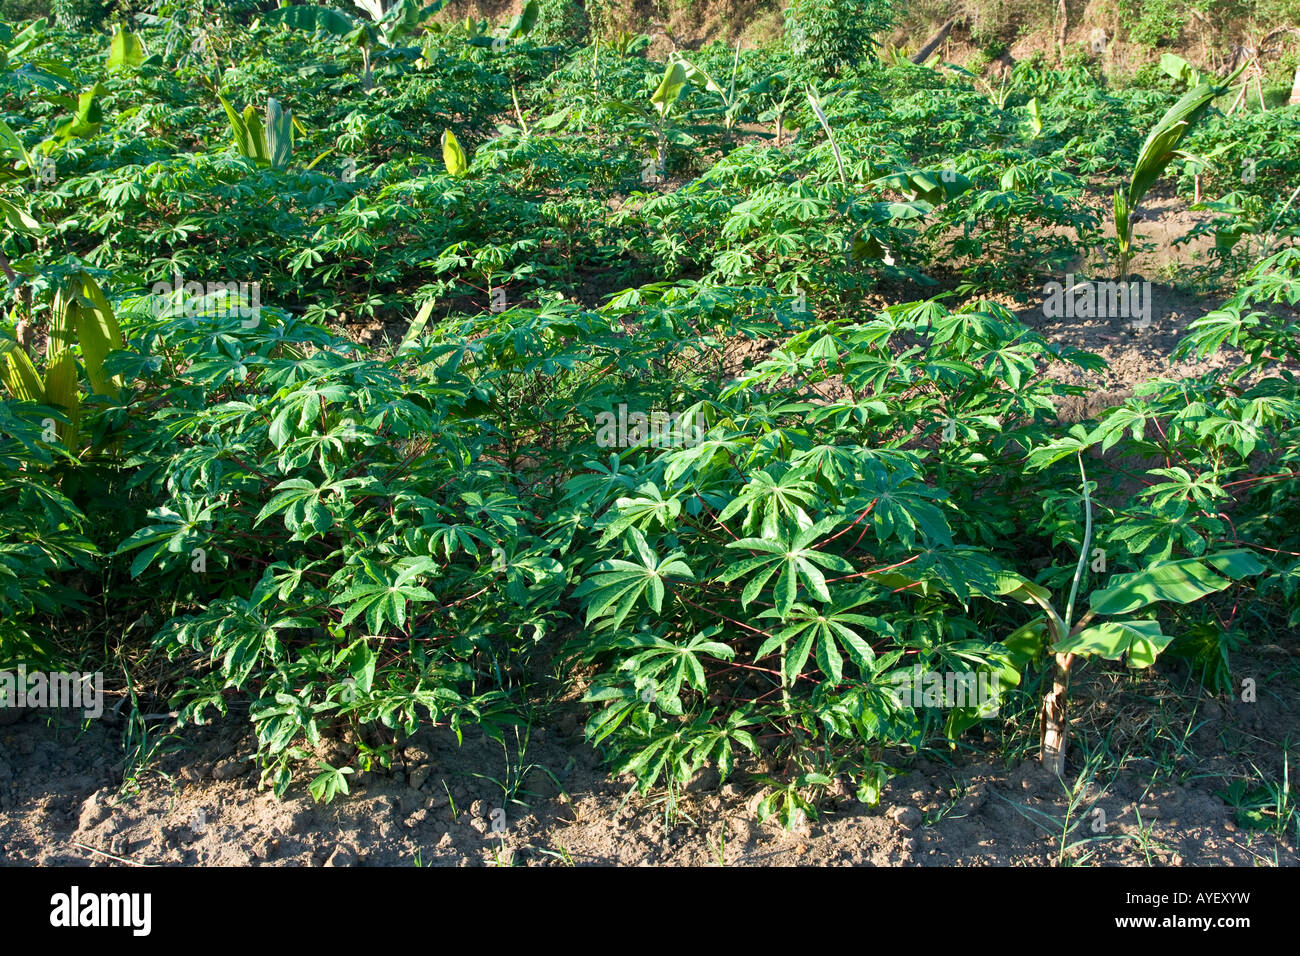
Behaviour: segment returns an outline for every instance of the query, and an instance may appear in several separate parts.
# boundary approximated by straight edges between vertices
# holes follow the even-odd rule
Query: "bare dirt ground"
[[[1013,724],[994,721],[984,736],[953,752],[884,756],[898,770],[875,808],[859,803],[844,780],[821,800],[819,818],[790,832],[756,822],[752,812],[763,786],[742,773],[724,783],[702,772],[670,813],[661,795],[638,795],[631,780],[609,778],[582,737],[580,704],[561,704],[528,743],[525,755],[471,732],[460,746],[448,730],[424,730],[406,742],[392,770],[354,779],[352,796],[319,806],[304,790],[292,790],[282,802],[259,788],[248,727],[231,722],[187,731],[140,777],[123,767],[120,718],[111,714],[84,727],[65,715],[31,711],[0,731],[0,861],[20,865],[716,865],[1023,866],[1070,865],[1300,865],[1294,822],[1280,840],[1275,819],[1259,812],[1261,780],[1281,781],[1287,769],[1281,740],[1294,742],[1300,729],[1300,641],[1256,647],[1234,660],[1234,674],[1256,677],[1259,695],[1254,703],[1199,697],[1176,661],[1138,679],[1097,668],[1074,687],[1075,743],[1066,780],[1044,772],[1030,756],[1006,762],[992,756]],[[511,802],[500,785],[522,781]],[[337,740],[328,745],[340,757],[351,745]]]
[[[521,755],[512,736],[504,747],[471,729],[462,744],[446,729],[424,730],[405,742],[393,769],[352,778],[352,794],[323,807],[298,786],[281,801],[259,787],[247,719],[175,732],[167,719],[150,724],[158,748],[146,766],[125,757],[123,717],[110,711],[94,722],[42,710],[0,713],[0,863],[15,865],[740,865],[1297,865],[1300,818],[1268,809],[1290,777],[1300,728],[1300,636],[1285,633],[1255,636],[1255,644],[1232,657],[1233,687],[1255,680],[1255,701],[1209,695],[1179,661],[1164,656],[1151,674],[1133,677],[1117,666],[1090,664],[1072,689],[1072,752],[1065,780],[1043,773],[1035,761],[1031,712],[986,722],[952,751],[882,755],[898,772],[875,807],[859,803],[844,779],[821,798],[818,818],[790,832],[756,822],[753,811],[764,789],[748,764],[726,782],[702,772],[672,806],[661,792],[639,796],[631,780],[610,778],[581,734],[587,714],[574,695],[554,706]],[[1220,302],[1157,283],[1151,327],[1134,335],[1106,319],[1046,320],[1039,305],[1021,310],[1022,319],[1052,339],[1096,351],[1110,363],[1085,404],[1059,409],[1065,420],[1095,414],[1153,376],[1190,374],[1234,360],[1227,352],[1204,363],[1170,363],[1169,354],[1188,323]],[[322,755],[338,766],[356,742],[333,741]],[[1153,221],[1182,214],[1172,202]],[[1157,262],[1137,263],[1154,275]]]

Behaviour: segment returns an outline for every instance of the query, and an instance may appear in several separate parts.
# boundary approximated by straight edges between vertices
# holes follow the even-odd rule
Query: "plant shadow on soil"
[[[867,865],[1298,865],[1296,837],[1300,814],[1280,822],[1268,808],[1267,785],[1282,786],[1300,729],[1300,643],[1292,633],[1280,644],[1257,645],[1233,658],[1234,682],[1253,676],[1258,694],[1253,703],[1210,696],[1179,661],[1160,662],[1154,674],[1128,677],[1119,666],[1087,668],[1073,689],[1071,755],[1065,781],[1043,771],[1021,739],[1025,759],[1010,768],[992,754],[1000,746],[992,731],[1020,732],[1011,719],[986,723],[982,742],[968,734],[961,750],[885,755],[902,772],[888,782],[877,807],[859,803],[845,779],[819,799],[819,818],[788,832],[753,817],[760,790],[741,766],[727,783],[703,772],[679,796],[675,812],[666,814],[663,794],[637,795],[632,780],[609,777],[581,735],[581,704],[561,704],[532,736],[521,762],[508,734],[508,750],[475,728],[459,746],[448,728],[422,729],[405,743],[392,769],[352,778],[352,794],[322,806],[298,785],[280,801],[259,787],[247,724],[229,720],[183,731],[125,788],[121,717],[85,722],[55,711],[25,711],[0,731],[0,862],[21,865]],[[515,775],[531,766],[511,804],[502,797],[509,752]],[[351,744],[338,740],[325,742],[324,757],[347,757]]]

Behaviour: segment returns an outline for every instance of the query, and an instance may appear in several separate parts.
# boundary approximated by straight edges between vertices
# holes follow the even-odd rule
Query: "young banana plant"
[[[742,102],[736,91],[736,78],[739,64],[740,42],[737,40],[729,85],[725,88],[704,70],[688,61],[679,54],[674,54],[673,59],[682,63],[686,70],[687,79],[720,97],[724,112],[724,125],[729,138],[737,120]]]
[[[443,0],[422,6],[413,0],[402,0],[385,10],[381,0],[355,0],[355,5],[367,14],[368,20],[331,7],[301,4],[281,6],[267,14],[264,22],[284,24],[287,28],[337,37],[361,50],[363,61],[362,88],[368,93],[373,87],[372,51],[377,48],[388,49],[419,33],[425,21],[442,8]]]
[[[673,106],[681,96],[688,83],[688,73],[686,64],[681,59],[671,59],[667,65],[663,76],[658,86],[649,98],[659,119],[655,127],[657,157],[656,166],[657,175],[662,176],[666,169],[668,138],[668,118]]]
[[[292,154],[296,133],[306,133],[305,129],[289,110],[284,110],[276,99],[268,98],[265,121],[260,119],[250,103],[240,114],[222,94],[218,93],[218,97],[228,117],[235,146],[241,155],[251,159],[260,166],[284,170],[288,165]],[[327,155],[327,150],[311,162],[306,168],[311,169]]]
[[[1224,551],[1198,558],[1156,561],[1136,573],[1111,575],[1106,587],[1090,592],[1088,611],[1075,621],[1075,603],[1090,559],[1097,561],[1092,549],[1093,534],[1092,505],[1082,454],[1078,453],[1085,514],[1085,529],[1081,550],[1064,613],[1058,612],[1047,589],[1021,578],[998,589],[1003,596],[1039,606],[1044,613],[1010,635],[1002,642],[1027,661],[1045,650],[1051,654],[1054,666],[1053,683],[1044,698],[1040,713],[1040,761],[1059,776],[1064,775],[1068,728],[1068,694],[1071,669],[1078,658],[1099,657],[1110,660],[1125,659],[1131,668],[1149,668],[1174,637],[1163,633],[1154,615],[1135,619],[1127,616],[1163,602],[1188,604],[1229,587],[1232,581],[1263,572],[1266,567],[1249,551],[1242,549]]]
[[[1133,233],[1137,209],[1146,193],[1176,156],[1185,155],[1177,148],[1187,133],[1206,113],[1215,99],[1225,93],[1245,68],[1245,63],[1223,81],[1204,79],[1175,103],[1150,131],[1141,149],[1133,170],[1127,190],[1116,188],[1113,204],[1118,250],[1118,280],[1127,281],[1132,254]]]
[[[776,121],[776,145],[778,149],[783,146],[784,130],[784,119],[797,99],[798,85],[787,73],[775,73],[765,78],[751,88],[752,92],[770,104],[769,108],[761,112],[757,118],[760,123]]]
[[[105,368],[105,360],[110,351],[124,349],[124,341],[113,311],[101,289],[88,274],[81,272],[72,276],[56,291],[47,343],[45,370],[43,377],[23,349],[11,340],[0,340],[0,384],[11,398],[56,408],[66,416],[67,422],[54,425],[58,437],[70,451],[76,453],[80,444],[81,399],[80,382],[73,346],[78,345],[91,392],[117,398],[123,384],[120,377],[110,376]]]
[[[136,71],[145,61],[147,52],[141,39],[134,34],[124,31],[119,26],[115,30],[110,42],[110,49],[106,67],[109,73]]]

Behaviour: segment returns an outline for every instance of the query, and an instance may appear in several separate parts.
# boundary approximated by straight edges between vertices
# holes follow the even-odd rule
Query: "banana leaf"
[[[444,163],[449,174],[454,177],[464,176],[467,171],[469,163],[465,153],[454,134],[451,130],[445,130],[441,141]]]
[[[14,340],[0,339],[0,383],[14,400],[45,404],[45,392],[43,383],[39,374],[24,350]]]

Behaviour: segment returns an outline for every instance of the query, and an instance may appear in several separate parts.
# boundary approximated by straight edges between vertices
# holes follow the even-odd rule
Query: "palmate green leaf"
[[[583,696],[583,701],[589,703],[606,703],[605,707],[594,709],[585,727],[585,733],[588,741],[595,747],[618,729],[632,714],[645,705],[637,688],[628,686],[610,687],[595,685]]]
[[[637,487],[638,497],[619,497],[608,515],[609,523],[597,544],[602,547],[616,539],[630,527],[635,526],[644,531],[649,531],[651,524],[657,524],[668,529],[680,515],[682,508],[681,499],[674,497],[665,499],[657,485],[649,482]]]
[[[1127,431],[1132,442],[1141,442],[1144,438],[1147,420],[1150,413],[1149,408],[1125,405],[1112,407],[1090,436],[1091,441],[1103,436],[1101,450],[1105,452],[1122,439]]]
[[[844,522],[841,517],[831,517],[804,528],[791,530],[786,537],[764,538],[747,538],[727,543],[727,548],[761,552],[756,556],[741,560],[724,571],[717,579],[724,584],[749,575],[741,596],[742,607],[747,607],[765,587],[774,574],[779,573],[773,589],[774,605],[779,617],[783,620],[795,604],[800,583],[819,600],[829,602],[831,597],[820,567],[843,573],[852,572],[853,566],[841,556],[821,552],[812,547],[813,542]]]
[[[792,781],[784,782],[759,802],[756,811],[756,817],[761,823],[774,815],[784,829],[790,830],[809,820],[817,819],[816,807],[804,796],[804,792],[829,787],[833,782],[832,778],[824,773],[809,772],[800,775]],[[780,782],[761,776],[762,782],[775,785]]]
[[[723,523],[743,509],[746,509],[745,529],[767,538],[775,537],[779,523],[787,519],[800,526],[806,526],[812,522],[805,509],[817,499],[818,490],[812,478],[814,469],[809,465],[791,469],[775,466],[760,471],[751,477],[738,494],[718,515],[718,520]]]
[[[166,506],[150,509],[147,515],[151,523],[135,532],[123,541],[114,552],[114,556],[125,554],[137,549],[144,549],[132,562],[129,572],[132,578],[137,577],[158,559],[168,553],[190,555],[195,547],[203,545],[208,539],[206,528],[216,512],[216,505],[199,496],[189,496],[177,502],[178,511]]]
[[[298,387],[282,389],[276,399],[277,410],[271,422],[269,435],[277,450],[282,449],[287,443],[295,438],[315,433],[322,412],[330,404],[348,401],[351,397],[351,390],[343,384],[305,384]]]
[[[1227,588],[1233,580],[1262,573],[1266,567],[1249,550],[1239,549],[1199,558],[1191,558],[1156,563],[1139,572],[1113,576],[1107,588],[1092,592],[1089,605],[1095,613],[1106,615],[1128,613],[1159,602],[1167,601],[1186,604]]]
[[[353,773],[355,768],[349,767],[336,768],[324,762],[319,762],[317,766],[324,767],[323,771],[309,783],[309,791],[314,799],[318,802],[328,804],[339,794],[348,795],[350,791],[346,776]]]
[[[1096,656],[1116,661],[1126,654],[1129,666],[1137,668],[1149,667],[1173,639],[1172,635],[1162,634],[1158,621],[1152,619],[1121,621],[1108,621],[1086,628],[1077,634],[1056,643],[1051,650],[1056,653],[1070,653],[1085,657]]]
[[[843,445],[816,445],[792,460],[800,467],[807,467],[837,486],[844,486],[861,471],[864,449]],[[870,420],[874,416],[885,417],[886,413],[884,403],[870,401],[850,404],[836,404],[817,407],[806,418],[811,423],[818,423],[830,419],[832,423],[826,427],[832,430],[856,428]]]
[[[450,561],[459,551],[477,559],[481,547],[490,554],[496,540],[483,528],[470,524],[450,524],[426,519],[427,523],[419,527],[410,526],[403,533],[403,541],[411,545],[413,551],[426,551],[432,555],[441,554],[444,560]]]
[[[696,634],[683,646],[646,632],[640,632],[627,639],[628,648],[644,648],[621,662],[618,670],[632,672],[639,692],[648,687],[654,689],[654,697],[660,707],[673,714],[680,714],[682,710],[679,698],[684,685],[702,694],[707,691],[706,676],[700,657],[704,655],[719,660],[732,660],[736,652],[727,645],[709,639],[721,632],[721,627],[715,625]]]
[[[316,603],[320,592],[314,587],[315,574],[321,570],[314,565],[304,564],[291,565],[286,562],[276,562],[267,566],[254,592],[254,600],[261,600],[263,596],[274,594],[282,603],[294,600]]]
[[[904,578],[915,575],[938,590],[952,594],[965,603],[973,594],[996,600],[998,584],[997,575],[1001,568],[995,559],[980,549],[960,546],[928,547],[917,553],[915,562],[906,568]],[[872,579],[887,583],[891,575],[882,575]],[[926,590],[916,589],[920,593],[930,592]]]
[[[947,492],[927,485],[906,468],[888,472],[883,469],[872,469],[868,480],[859,485],[859,498],[845,504],[846,509],[860,511],[873,502],[870,518],[880,541],[895,537],[906,547],[913,547],[917,542],[917,532],[938,547],[952,545],[952,534],[944,514],[934,502],[947,498]]]
[[[386,621],[400,630],[405,630],[408,603],[437,601],[437,596],[422,586],[414,583],[415,579],[436,570],[436,566],[431,560],[407,559],[402,566],[379,566],[363,558],[362,567],[364,576],[358,580],[354,570],[352,577],[355,583],[332,601],[332,605],[347,605],[340,624],[347,626],[363,614],[370,634],[382,634]]]
[[[540,605],[549,605],[559,598],[568,585],[568,577],[564,565],[548,554],[528,554],[510,561],[507,568],[507,595],[521,607],[530,607]],[[540,640],[544,632],[545,621],[532,622],[534,641]]]
[[[638,780],[638,789],[644,794],[666,774],[671,781],[682,784],[708,762],[715,761],[724,780],[734,767],[733,744],[738,744],[753,753],[758,750],[753,735],[742,728],[754,722],[753,718],[742,709],[731,711],[724,722],[719,720],[715,710],[710,709],[698,714],[687,724],[644,720],[631,722],[631,738],[626,745],[630,755],[616,764],[615,771],[635,774]],[[626,714],[627,705],[616,705],[610,708]]]
[[[1164,477],[1167,481],[1152,485],[1139,492],[1139,497],[1151,499],[1151,506],[1156,510],[1189,500],[1202,508],[1209,508],[1213,502],[1228,497],[1225,491],[1206,474],[1194,476],[1181,466],[1169,468],[1153,468],[1148,470],[1148,474]]]
[[[600,618],[608,618],[607,626],[617,629],[640,600],[644,599],[649,607],[657,613],[661,613],[666,592],[665,581],[674,578],[693,580],[694,576],[681,551],[673,551],[660,560],[637,527],[629,527],[624,538],[632,545],[639,562],[616,559],[599,562],[591,570],[590,575],[574,592],[574,597],[584,602],[588,624]]]
[[[1157,512],[1146,508],[1133,508],[1110,531],[1108,536],[1111,541],[1123,542],[1131,555],[1157,561],[1169,560],[1175,547],[1181,547],[1193,556],[1202,556],[1207,547],[1207,538],[1217,537],[1224,529],[1223,521],[1194,510],[1185,501]]]
[[[303,529],[309,529],[321,535],[333,526],[334,518],[321,499],[332,489],[330,485],[318,486],[306,478],[292,478],[279,483],[275,489],[278,493],[262,508],[255,521],[255,526],[261,524],[265,519],[283,511],[286,529],[296,533]]]
[[[220,671],[230,687],[241,688],[260,664],[273,664],[283,658],[285,648],[279,637],[280,630],[313,625],[310,620],[291,615],[269,616],[265,607],[256,605],[251,601],[235,598],[215,610],[222,612],[212,635],[212,657],[222,656]]]
[[[250,718],[258,730],[259,746],[272,756],[282,753],[289,749],[294,740],[301,736],[314,747],[319,745],[320,738],[318,716],[336,709],[336,704],[329,702],[312,703],[310,698],[311,688],[305,688],[298,697],[282,692],[274,693],[273,703],[265,698],[261,699],[250,708]]]
[[[666,735],[655,740],[628,761],[622,770],[637,776],[642,792],[646,792],[658,780],[665,769],[669,770],[670,777],[680,781],[687,780],[692,772],[689,752],[676,737]]]
[[[1237,452],[1243,459],[1248,459],[1260,444],[1265,441],[1265,436],[1258,424],[1254,421],[1214,414],[1208,414],[1190,427],[1202,441],[1202,447],[1207,449],[1230,448]],[[1197,484],[1215,488],[1207,479],[1201,478]],[[1203,495],[1195,495],[1198,502],[1203,501]]]
[[[526,519],[527,513],[521,508],[519,500],[508,494],[495,490],[486,494],[474,491],[467,491],[460,494],[459,499],[466,509],[466,515],[475,518],[486,526],[504,530],[514,534],[519,528],[520,522]]]
[[[843,680],[843,659],[839,650],[844,649],[863,677],[871,676],[876,655],[870,645],[850,624],[876,634],[894,635],[894,627],[880,618],[854,613],[845,609],[828,609],[820,611],[802,603],[796,603],[785,618],[774,609],[763,612],[759,618],[775,617],[793,622],[767,639],[755,652],[754,659],[758,661],[781,646],[788,649],[782,660],[783,679],[788,686],[801,674],[811,652],[815,649],[815,660],[822,673],[835,684]]]
[[[1043,469],[1070,456],[1079,454],[1091,447],[1096,439],[1096,434],[1090,434],[1085,426],[1080,423],[1071,426],[1067,434],[1038,447],[1033,448],[1027,456],[1025,467],[1029,472]]]
[[[238,689],[246,682],[261,657],[268,638],[273,638],[274,629],[269,628],[261,631],[249,629],[237,634],[227,645],[227,650],[221,665],[221,672],[231,686]]]

